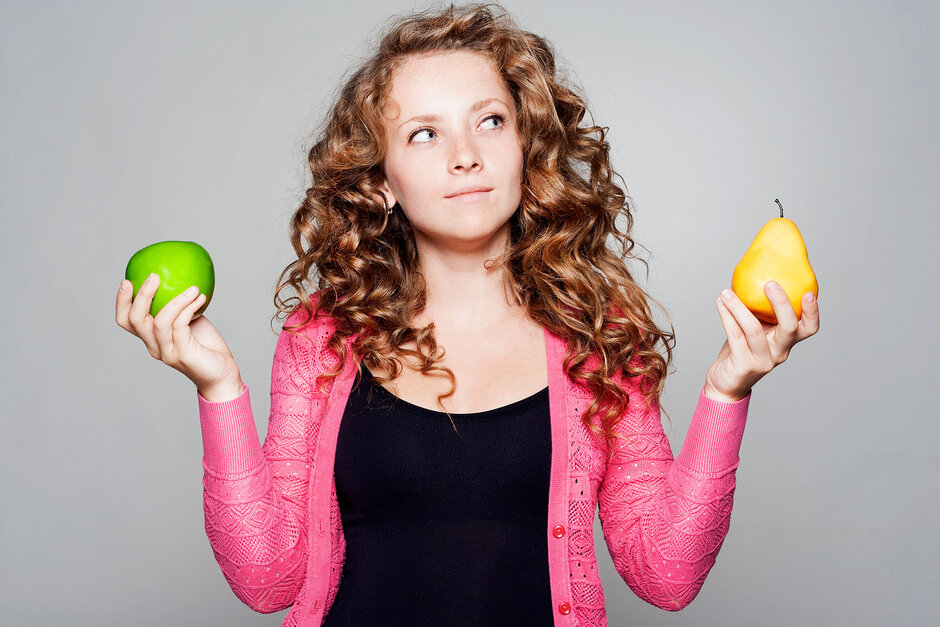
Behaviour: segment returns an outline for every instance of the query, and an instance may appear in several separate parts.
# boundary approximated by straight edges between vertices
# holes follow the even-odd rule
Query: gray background
[[[664,395],[674,452],[680,450],[705,372],[725,338],[714,301],[758,229],[775,214],[777,197],[801,230],[820,283],[821,331],[753,389],[730,533],[698,598],[681,613],[668,613],[641,602],[614,573],[598,526],[596,536],[611,625],[910,625],[939,620],[937,446],[940,430],[928,388],[936,384],[938,185],[937,3],[790,2],[557,3],[506,1],[521,25],[555,42],[562,63],[585,88],[596,122],[609,128],[614,162],[637,205],[635,238],[649,249],[649,282],[638,265],[638,278],[668,310],[678,335],[675,366]],[[269,328],[275,279],[292,258],[286,225],[307,184],[305,149],[343,75],[354,66],[389,15],[424,3],[206,2],[6,2],[0,5],[2,260],[2,436],[0,440],[0,623],[7,625],[278,625],[285,614],[257,615],[235,598],[217,567],[203,529],[201,445],[195,389],[182,375],[151,358],[141,342],[114,324],[114,297],[129,256],[144,245],[168,239],[197,240],[211,252],[218,281],[208,315],[226,338],[250,387],[260,436],[266,429],[275,334]]]

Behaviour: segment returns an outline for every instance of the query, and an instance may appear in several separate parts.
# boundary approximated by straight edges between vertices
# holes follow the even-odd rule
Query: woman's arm
[[[624,385],[631,395],[630,408],[616,429],[628,438],[620,442],[608,466],[599,494],[599,514],[605,539],[615,567],[624,580],[639,597],[660,608],[675,611],[687,606],[699,592],[729,529],[738,456],[750,395],[734,403],[716,401],[701,393],[682,451],[675,460],[660,421],[660,411],[657,404],[647,411],[639,387]]]
[[[599,493],[600,516],[607,544],[617,570],[632,589],[643,599],[663,609],[678,610],[689,604],[701,588],[729,528],[738,458],[752,385],[784,361],[795,344],[815,334],[819,328],[819,309],[812,293],[803,294],[802,315],[798,320],[786,294],[772,281],[763,286],[779,320],[775,326],[758,320],[729,289],[715,302],[727,337],[715,362],[709,368],[686,439],[675,461],[661,425],[658,405],[647,411],[636,381],[622,382],[632,397],[629,409],[617,430],[628,437],[617,449],[609,465]]]
[[[281,610],[291,605],[303,584],[307,553],[305,527],[308,473],[307,436],[325,402],[318,394],[315,398],[305,368],[315,354],[312,341],[282,330],[276,345],[271,378],[271,410],[266,440],[260,447],[253,417],[247,385],[238,399],[213,404],[197,392],[204,445],[204,503],[206,532],[221,570],[237,597],[253,609],[265,613]],[[284,326],[295,322],[289,318]]]

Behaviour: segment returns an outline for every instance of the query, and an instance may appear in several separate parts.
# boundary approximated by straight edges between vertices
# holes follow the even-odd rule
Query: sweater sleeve
[[[205,528],[217,562],[236,596],[255,611],[266,613],[282,610],[293,603],[304,582],[307,552],[305,525],[308,474],[307,435],[325,399],[313,394],[311,382],[306,379],[309,362],[314,352],[309,338],[282,330],[277,341],[272,368],[270,417],[264,445],[259,445],[247,384],[240,397],[227,402],[209,402],[197,392],[204,448],[203,469]]]
[[[676,611],[688,605],[699,592],[729,529],[739,449],[743,435],[750,395],[734,403],[717,401],[705,395],[703,387],[682,449],[675,460],[661,424],[658,404],[648,409],[638,388],[630,389],[630,408],[616,429],[628,438],[618,442],[599,490],[599,514],[606,543],[616,569],[627,584],[640,598],[660,608]]]

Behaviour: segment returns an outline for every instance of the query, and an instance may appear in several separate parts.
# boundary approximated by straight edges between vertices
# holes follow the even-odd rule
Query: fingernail
[[[147,282],[152,284],[153,283],[158,279],[158,275],[155,273],[151,273],[148,277]]]
[[[191,287],[187,289],[185,293],[186,293],[187,296],[191,296],[195,294],[198,290],[198,286],[191,286]]]
[[[733,292],[729,289],[724,289],[721,294],[722,298],[727,301],[728,301],[732,300],[733,296]]]
[[[129,285],[128,281],[124,280],[123,279],[120,285],[120,291],[127,291]]]
[[[807,304],[811,304],[814,302],[815,298],[814,294],[810,291],[805,297],[805,302],[806,300]]]

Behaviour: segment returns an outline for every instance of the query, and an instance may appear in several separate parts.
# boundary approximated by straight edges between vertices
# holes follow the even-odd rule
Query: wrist
[[[216,385],[201,387],[197,387],[198,392],[206,401],[215,403],[220,402],[227,402],[236,399],[241,396],[244,391],[244,385],[239,375],[233,379]]]
[[[728,393],[717,390],[716,388],[706,381],[703,392],[708,397],[719,402],[734,403],[738,402],[750,394],[751,390],[744,391],[743,393]]]

